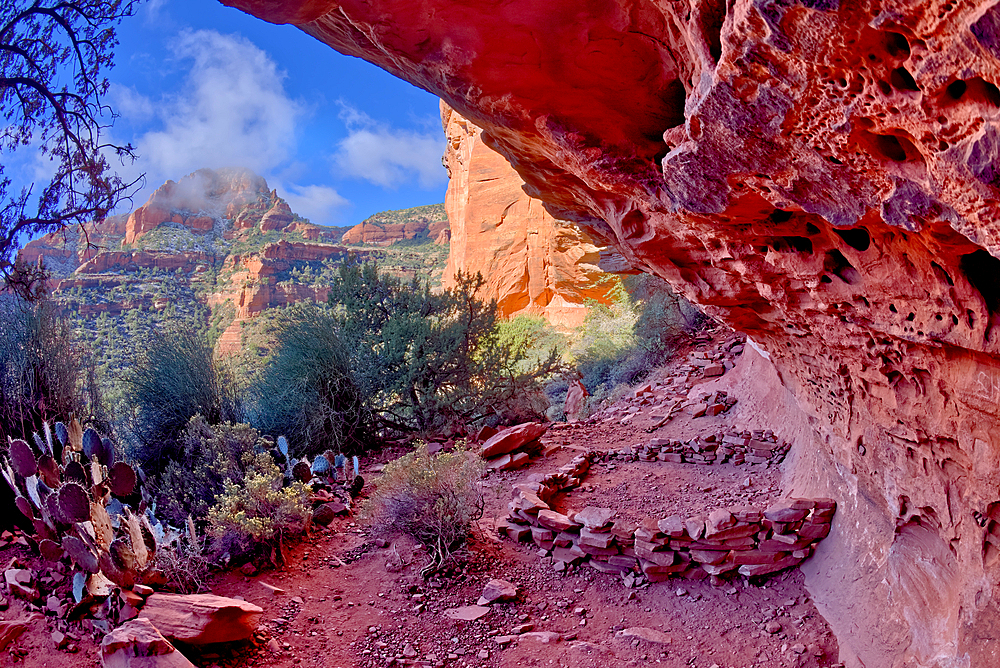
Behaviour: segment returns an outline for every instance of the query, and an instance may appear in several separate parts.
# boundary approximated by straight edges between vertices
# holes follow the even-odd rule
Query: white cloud
[[[155,109],[151,100],[147,97],[137,92],[134,88],[115,83],[111,83],[109,88],[108,95],[111,106],[122,118],[140,120],[147,119],[155,113]]]
[[[201,167],[243,166],[263,174],[287,160],[295,145],[297,122],[303,112],[302,105],[285,94],[282,80],[284,76],[266,53],[244,38],[208,30],[181,32],[173,50],[180,59],[193,61],[190,72],[179,92],[149,105],[162,123],[162,129],[147,132],[137,140],[138,168],[147,172],[150,181],[158,184],[165,178],[176,179]],[[136,96],[125,95],[126,107],[141,109],[142,105]]]
[[[161,18],[161,14],[164,7],[167,4],[168,0],[148,0],[145,5],[145,13],[146,11],[145,19],[147,23],[153,23]]]
[[[340,220],[339,211],[350,203],[332,187],[316,185],[300,186],[289,184],[278,187],[294,212],[307,218],[314,224],[323,225],[330,225]]]
[[[438,185],[447,179],[447,175],[441,164],[441,156],[445,147],[445,140],[441,132],[422,133],[406,130],[396,129],[372,119],[361,111],[342,104],[343,110],[341,117],[349,131],[348,136],[339,142],[334,158],[336,166],[345,175],[361,178],[383,187],[394,188],[415,179],[423,188],[430,188]]]

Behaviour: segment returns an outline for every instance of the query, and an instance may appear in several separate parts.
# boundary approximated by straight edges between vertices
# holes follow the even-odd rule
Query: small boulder
[[[535,422],[529,422],[502,430],[487,440],[482,447],[481,454],[483,458],[488,459],[512,452],[537,439],[544,434],[548,427],[543,424]]]
[[[488,582],[483,591],[482,595],[482,599],[489,603],[514,600],[517,595],[517,589],[515,585],[505,580],[493,579]]]
[[[325,503],[316,508],[313,515],[313,519],[318,525],[327,526],[338,516],[348,514],[349,510],[345,504],[336,501]]]
[[[156,593],[148,597],[142,612],[142,618],[146,618],[166,637],[193,645],[201,645],[244,640],[250,637],[257,626],[263,611],[260,607],[245,601],[207,594],[188,595]]]
[[[10,568],[4,572],[5,581],[11,593],[30,602],[32,602],[39,598],[40,594],[32,585],[33,579],[33,575],[32,571],[26,569]]]
[[[489,613],[490,608],[483,606],[473,605],[471,606],[464,606],[445,610],[443,614],[450,619],[462,621],[473,621],[480,618]]]
[[[113,630],[103,638],[101,645],[101,660],[103,668],[195,668],[193,664],[178,651],[164,637],[149,620],[141,618],[132,620]]]

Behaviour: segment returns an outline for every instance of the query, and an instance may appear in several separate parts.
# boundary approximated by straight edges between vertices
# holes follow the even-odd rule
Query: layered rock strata
[[[592,237],[614,244],[633,266],[661,275],[688,297],[752,337],[812,419],[815,438],[794,461],[788,482],[802,496],[831,496],[839,503],[838,520],[807,571],[816,602],[838,635],[842,658],[849,666],[976,666],[1000,664],[1000,643],[986,642],[1000,626],[1000,496],[996,483],[1000,459],[1000,281],[1000,168],[1000,9],[988,3],[927,2],[786,2],[693,0],[671,3],[625,0],[588,5],[553,1],[468,4],[436,0],[416,4],[399,0],[225,0],[270,21],[294,24],[344,53],[360,56],[434,93],[483,130],[483,140],[506,157],[551,214],[584,225]]]
[[[278,277],[297,263],[316,262],[329,259],[345,260],[349,253],[362,260],[366,257],[365,251],[349,250],[345,246],[282,241],[264,247],[260,252],[242,255],[236,254],[228,256],[224,262],[222,270],[228,277],[226,285],[208,297],[207,304],[213,308],[229,305],[235,308],[235,316],[219,338],[216,349],[220,355],[229,355],[242,350],[242,329],[245,324],[269,308],[285,306],[304,300],[326,302],[330,287],[279,282]]]

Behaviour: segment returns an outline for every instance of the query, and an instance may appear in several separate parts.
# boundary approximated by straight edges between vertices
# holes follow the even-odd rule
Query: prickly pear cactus
[[[87,428],[83,433],[82,444],[82,448],[83,452],[90,460],[94,460],[103,450],[103,446],[102,439],[95,430],[91,428]]]
[[[277,440],[277,447],[284,459],[285,471],[285,475],[290,481],[295,479],[292,460],[290,456],[290,451],[288,442],[285,436],[279,436]]]
[[[37,474],[37,459],[34,452],[26,441],[15,439],[10,442],[9,452],[12,466],[15,472],[26,479]]]
[[[98,555],[83,540],[76,536],[64,536],[62,540],[62,547],[64,551],[76,564],[81,570],[91,573],[95,573],[99,571],[98,560]]]
[[[85,592],[92,596],[99,595],[114,584],[127,588],[141,579],[152,567],[157,547],[155,534],[144,510],[151,497],[144,484],[145,474],[125,462],[117,461],[113,444],[91,428],[84,430],[77,420],[43,427],[43,435],[34,434],[35,447],[23,440],[11,440],[7,456],[0,455],[0,472],[16,493],[15,506],[34,524],[39,552],[48,561],[70,560],[77,570],[73,578],[75,598],[80,601]],[[124,502],[135,501],[136,495],[143,500],[136,512]]]
[[[44,483],[51,488],[59,487],[61,481],[59,466],[54,457],[48,454],[39,458],[37,463],[39,476]]]
[[[322,476],[328,476],[331,472],[332,467],[328,459],[324,456],[318,456],[313,461],[311,469],[313,475]]]
[[[135,472],[131,466],[125,462],[118,462],[111,467],[108,474],[109,487],[112,494],[119,497],[125,497],[129,496],[133,493],[137,481],[137,477]]]
[[[81,484],[87,484],[88,482],[86,471],[82,464],[75,460],[71,460],[64,466],[63,477],[63,481],[75,481]]]
[[[312,471],[309,462],[304,459],[297,462],[292,469],[292,472],[295,479],[305,483],[309,482],[312,477]]]
[[[58,493],[58,504],[60,515],[67,523],[75,523],[88,521],[90,517],[90,499],[85,489],[79,484],[69,481],[60,487]]]

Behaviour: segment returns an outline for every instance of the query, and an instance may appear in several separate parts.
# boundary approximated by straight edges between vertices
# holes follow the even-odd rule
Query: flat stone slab
[[[101,660],[103,668],[194,668],[193,664],[189,661],[167,641],[149,620],[142,618],[132,620],[113,630],[103,638],[101,646]]]
[[[484,459],[489,459],[512,452],[537,439],[544,434],[548,427],[547,425],[535,422],[529,422],[502,430],[490,438],[482,445],[481,454]]]
[[[572,520],[591,530],[595,529],[599,530],[610,526],[611,520],[615,513],[611,508],[601,508],[589,506],[576,513]]]
[[[445,610],[443,613],[448,618],[461,621],[473,621],[482,617],[489,613],[490,609],[489,607],[477,605],[469,605]]]

